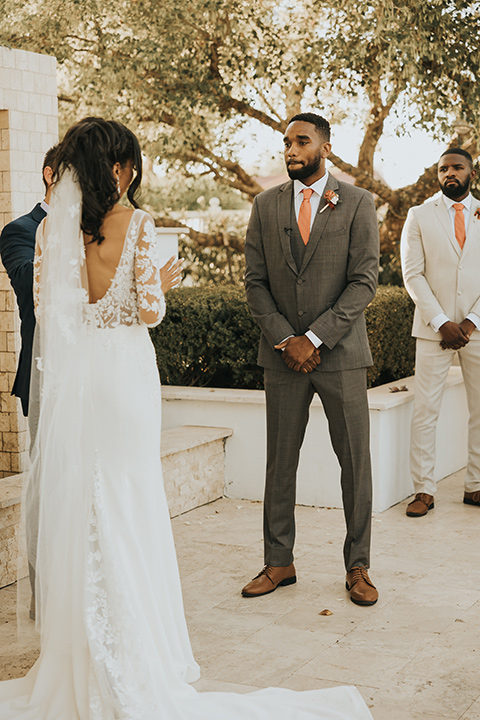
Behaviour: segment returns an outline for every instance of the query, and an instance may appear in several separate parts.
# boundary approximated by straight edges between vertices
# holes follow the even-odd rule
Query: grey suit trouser
[[[286,566],[293,562],[293,549],[295,537],[295,517],[296,477],[300,451],[308,421],[309,407],[316,391],[319,395],[327,418],[332,445],[341,467],[341,485],[347,532],[344,547],[344,560],[347,571],[356,566],[369,567],[372,500],[372,486],[369,441],[369,417],[366,388],[366,369],[360,369],[332,372],[316,371],[306,374],[265,369],[265,381],[267,420],[267,462],[264,507],[264,531],[265,563],[274,566]]]

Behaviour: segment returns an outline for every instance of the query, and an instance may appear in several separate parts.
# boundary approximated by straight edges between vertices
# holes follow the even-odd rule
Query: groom
[[[371,525],[372,491],[369,445],[369,419],[366,389],[366,367],[372,364],[363,311],[374,296],[378,272],[378,226],[373,198],[369,192],[336,180],[326,172],[325,162],[331,150],[329,123],[320,115],[303,113],[291,118],[284,137],[285,159],[291,181],[262,193],[255,199],[246,238],[246,292],[250,311],[262,330],[258,360],[264,371],[267,417],[267,461],[264,506],[264,534],[265,568],[241,590],[245,597],[261,596],[296,581],[293,553],[295,534],[294,515],[297,465],[308,419],[309,407],[315,393],[320,396],[328,421],[332,444],[341,466],[341,483],[347,531],[344,547],[347,586],[352,601],[360,605],[374,605],[379,595],[368,575]]]

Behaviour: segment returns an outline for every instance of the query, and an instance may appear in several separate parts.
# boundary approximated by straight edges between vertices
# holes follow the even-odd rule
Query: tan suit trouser
[[[436,486],[434,474],[436,450],[435,441],[435,432],[448,372],[456,353],[452,350],[442,350],[439,342],[417,338],[416,345],[415,390],[414,407],[411,432],[411,452],[410,457],[411,471],[416,493],[425,493],[435,496]],[[468,460],[464,491],[473,492],[480,490],[480,332],[475,330],[479,338],[471,341],[458,353],[466,390],[469,412],[468,435]]]

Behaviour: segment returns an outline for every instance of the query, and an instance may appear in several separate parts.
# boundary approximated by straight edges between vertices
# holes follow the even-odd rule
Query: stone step
[[[225,440],[233,434],[233,429],[227,428],[192,426],[180,426],[162,432],[161,447],[161,454],[165,489],[171,518],[224,496],[225,476]]]
[[[23,474],[17,474],[0,479],[0,588],[17,581],[17,577],[26,577],[28,570],[25,551],[22,551],[18,556],[18,548],[24,548],[24,542],[18,540],[21,532],[21,505]]]
[[[234,432],[228,428],[192,426],[182,426],[164,431],[161,438],[161,452],[165,489],[171,518],[199,506],[223,497],[225,480],[224,465],[226,439]],[[0,479],[0,587],[6,586],[27,575],[27,564],[24,552],[18,558],[18,546],[23,547],[24,543],[19,541],[21,512],[22,484],[25,476],[20,473]]]

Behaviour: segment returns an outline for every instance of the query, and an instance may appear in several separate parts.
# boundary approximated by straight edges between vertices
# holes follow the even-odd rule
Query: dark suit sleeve
[[[379,238],[377,217],[373,197],[370,193],[362,193],[350,227],[350,240],[346,276],[346,286],[332,307],[318,317],[309,327],[322,341],[330,350],[334,347],[364,310],[374,297],[377,285],[379,266]]]
[[[22,218],[7,225],[0,236],[0,255],[16,295],[21,321],[20,333],[22,341],[16,377],[12,389],[12,393],[21,399],[24,416],[28,413],[32,347],[35,324],[35,319],[32,290],[33,286],[33,265],[35,241],[35,229],[38,223],[33,220]]]
[[[282,341],[289,336],[296,334],[289,322],[279,311],[270,291],[267,268],[262,239],[262,229],[257,200],[255,198],[246,235],[245,252],[246,264],[245,283],[247,300],[251,314],[272,347]]]
[[[34,243],[31,231],[19,223],[9,223],[4,229],[0,237],[0,250],[1,258],[19,302],[20,312],[25,304],[31,305],[24,299],[32,297],[33,277]]]

